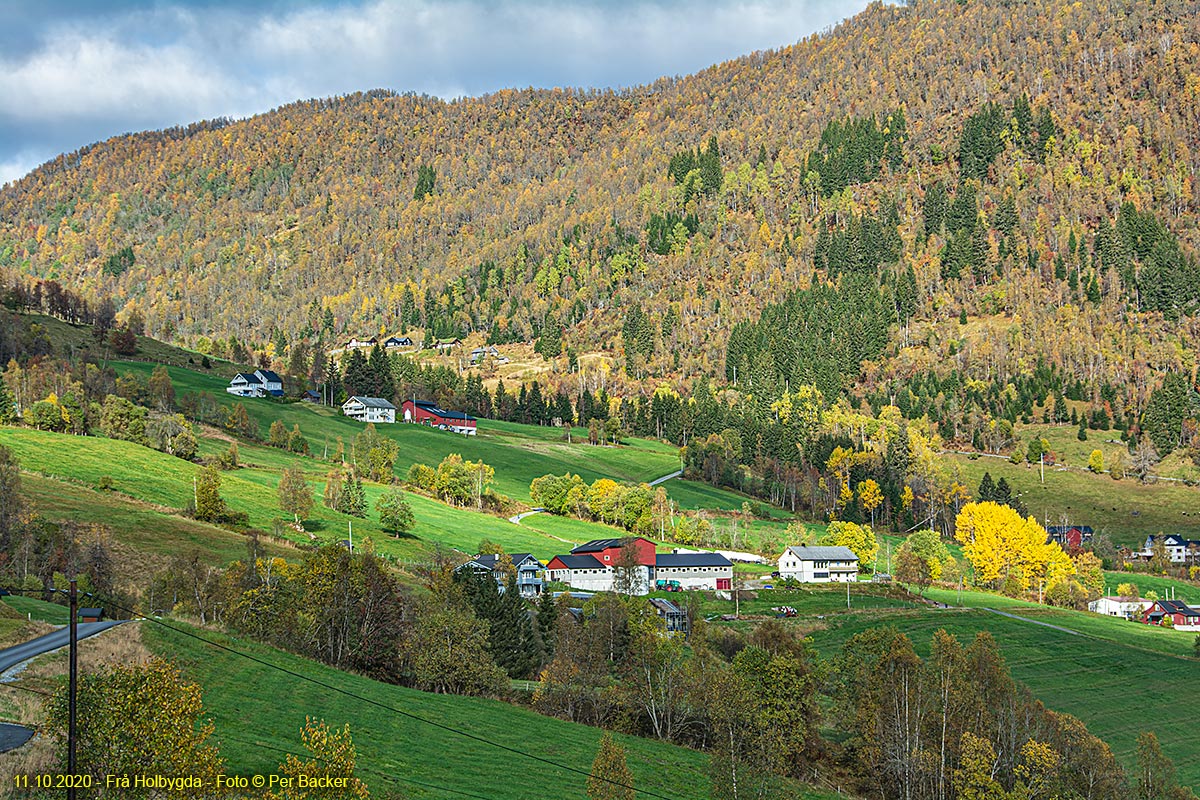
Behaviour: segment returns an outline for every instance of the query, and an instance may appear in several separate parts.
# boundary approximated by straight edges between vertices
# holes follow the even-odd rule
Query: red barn
[[[656,548],[653,542],[641,537],[631,538],[618,538],[594,540],[578,546],[571,550],[571,555],[589,555],[595,558],[601,565],[611,567],[618,563],[623,545],[632,541],[637,554],[637,563],[644,566],[654,567],[656,563]]]
[[[404,401],[402,405],[404,422],[409,423],[423,424],[467,435],[475,435],[477,431],[477,422],[475,418],[462,412],[445,410],[430,401],[414,400],[410,399]]]
[[[1051,526],[1047,527],[1048,540],[1056,542],[1064,549],[1080,549],[1084,545],[1090,543],[1093,537],[1093,530],[1091,526],[1067,525],[1063,526]]]

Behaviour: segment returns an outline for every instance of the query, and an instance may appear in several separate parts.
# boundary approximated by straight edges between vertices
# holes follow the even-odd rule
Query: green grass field
[[[397,441],[401,449],[395,470],[402,475],[412,463],[425,463],[434,466],[450,453],[457,453],[467,460],[483,460],[496,469],[496,490],[516,499],[528,501],[530,481],[545,474],[576,473],[589,482],[601,477],[636,482],[653,480],[678,469],[677,449],[635,439],[617,447],[593,446],[586,443],[586,431],[581,429],[571,445],[562,439],[562,430],[480,419],[477,437],[468,437],[423,426],[398,424],[377,426],[380,433]],[[177,393],[207,391],[223,405],[242,402],[264,438],[271,423],[278,418],[290,429],[298,424],[314,452],[323,453],[327,444],[332,454],[339,436],[347,449],[365,426],[342,415],[338,409],[303,403],[283,403],[266,399],[234,398],[224,392],[230,375],[203,375],[191,370],[174,367],[168,369]],[[155,365],[132,362],[113,364],[121,374],[128,370],[147,378]]]
[[[1053,610],[993,595],[964,593],[964,604],[981,607],[961,609],[901,609],[873,615],[844,614],[826,618],[829,626],[810,635],[820,652],[831,655],[853,634],[884,624],[893,625],[910,636],[918,650],[926,655],[933,632],[942,627],[966,644],[979,630],[993,633],[1015,677],[1027,685],[1049,708],[1082,718],[1092,732],[1107,741],[1127,769],[1133,767],[1136,736],[1144,730],[1153,730],[1176,765],[1183,783],[1200,784],[1200,731],[1194,726],[1194,708],[1168,687],[1187,684],[1196,674],[1200,662],[1185,656],[1196,634],[1180,634],[1079,612]],[[957,593],[931,591],[932,598],[954,604]],[[1026,618],[1014,619],[983,610],[984,605]],[[1040,622],[1062,626],[1078,633],[1070,633],[1035,623]]]
[[[114,529],[118,543],[133,550],[166,557],[182,550],[198,549],[211,563],[222,564],[244,555],[244,536],[173,514],[188,503],[198,466],[131,443],[95,437],[76,437],[26,429],[0,428],[0,442],[11,449],[27,472],[23,481],[27,497],[52,519],[76,519],[106,523]],[[356,543],[370,536],[377,552],[405,560],[423,557],[436,543],[472,553],[484,537],[505,546],[509,551],[527,551],[544,558],[569,548],[573,543],[616,535],[615,529],[587,521],[547,519],[538,526],[515,525],[502,518],[450,506],[413,493],[407,494],[418,524],[411,533],[399,539],[381,530],[373,504],[386,487],[365,483],[369,510],[367,519],[353,518],[316,504],[304,527],[319,540],[347,539],[352,525]],[[275,521],[285,516],[277,506],[278,471],[273,465],[266,469],[248,468],[222,473],[221,494],[231,508],[248,513],[251,526],[271,532]],[[118,495],[96,491],[99,478],[106,475],[112,478]],[[285,529],[285,534],[299,543],[311,541],[308,536]],[[313,480],[316,498],[321,496],[324,481]],[[323,468],[310,469],[310,478],[320,478]],[[310,459],[294,459],[308,466],[316,463]]]
[[[11,595],[5,597],[2,605],[23,620],[30,619],[44,622],[54,625],[67,625],[71,619],[68,606],[47,602],[30,596],[18,595]],[[5,614],[6,619],[12,614]]]
[[[359,775],[377,796],[397,789],[414,798],[453,798],[455,791],[501,800],[541,796],[585,798],[584,776],[436,728],[393,709],[563,764],[588,770],[598,746],[601,730],[546,717],[502,702],[425,693],[372,681],[262,646],[200,630],[200,635],[289,671],[315,678],[333,689],[310,683],[151,623],[143,623],[143,639],[152,650],[180,662],[187,677],[204,687],[204,703],[230,774],[274,773],[285,757],[281,750],[303,754],[298,735],[308,716],[326,721],[331,727],[350,723],[358,758]],[[637,787],[681,800],[709,797],[706,754],[636,737],[621,737]],[[816,800],[830,796],[813,792],[804,796]],[[347,697],[340,689],[368,700]]]
[[[985,471],[989,472],[994,480],[1004,477],[1040,523],[1050,525],[1060,524],[1064,518],[1073,524],[1090,525],[1098,532],[1106,532],[1117,545],[1140,545],[1148,533],[1173,532],[1193,537],[1200,536],[1200,488],[1173,483],[1142,484],[1130,476],[1115,482],[1110,476],[1046,467],[1044,484],[1040,482],[1038,465],[1014,465],[1005,459],[982,457],[975,459],[959,455],[946,455],[947,462],[960,469],[964,483],[974,494]]]

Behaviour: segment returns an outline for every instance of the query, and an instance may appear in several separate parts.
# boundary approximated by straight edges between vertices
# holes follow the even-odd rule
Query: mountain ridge
[[[923,0],[903,6],[874,5],[836,28],[785,48],[742,56],[688,76],[622,90],[510,90],[452,101],[378,91],[286,105],[271,112],[183,136],[134,135],[82,152],[71,174],[40,170],[0,194],[0,269],[64,282],[145,315],[149,333],[194,343],[203,337],[243,336],[260,348],[281,330],[287,343],[320,333],[325,308],[334,316],[329,336],[420,327],[443,333],[490,331],[502,339],[533,340],[552,319],[575,350],[617,347],[622,310],[645,302],[658,330],[638,374],[666,377],[716,374],[729,329],[793,290],[832,279],[813,262],[819,232],[894,203],[901,256],[876,270],[883,280],[911,266],[919,289],[917,320],[933,334],[959,310],[1022,322],[1024,346],[1042,342],[1058,322],[1032,321],[1031,307],[1075,308],[1087,323],[1122,317],[1115,339],[1148,339],[1152,373],[1189,367],[1195,355],[1173,323],[1141,314],[1122,283],[1080,255],[1077,278],[1095,278],[1102,299],[1092,305],[1053,274],[1072,236],[1090,251],[1099,224],[1115,219],[1124,201],[1158,215],[1189,254],[1195,251],[1196,104],[1168,102],[1182,93],[1200,94],[1196,24],[1186,17],[1186,3],[1010,4]],[[982,235],[995,278],[944,278],[942,240],[923,231],[922,204],[930,186],[960,182],[955,153],[966,122],[992,99],[1006,107],[1026,93],[1033,108],[1048,108],[1060,134],[1044,165],[1007,142],[977,186]],[[902,109],[908,126],[903,162],[828,197],[806,185],[808,160],[831,121],[875,117],[885,126],[889,109]],[[721,149],[722,185],[692,198],[665,173],[673,153],[703,146],[714,135]],[[669,229],[663,254],[651,248],[651,218],[696,215],[696,231],[681,239]],[[994,215],[1010,192],[1019,217],[1012,252],[1001,256]],[[135,264],[116,275],[104,270],[108,259],[123,246],[133,248]],[[417,173],[425,165],[436,174],[432,195],[413,199]],[[1118,343],[1121,360],[1134,360],[1135,346]],[[923,361],[938,362],[945,354],[932,346]],[[972,368],[977,342],[963,342]],[[897,334],[891,359],[905,349]]]

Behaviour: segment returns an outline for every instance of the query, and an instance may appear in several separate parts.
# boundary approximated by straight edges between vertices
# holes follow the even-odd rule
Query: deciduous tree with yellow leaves
[[[974,567],[976,584],[994,586],[1006,581],[1016,581],[1022,591],[1037,581],[1048,583],[1074,574],[1074,565],[1057,543],[1047,541],[1046,531],[1031,517],[1024,519],[1010,507],[989,501],[966,504],[957,516],[955,526],[955,537],[963,546],[964,555]]]

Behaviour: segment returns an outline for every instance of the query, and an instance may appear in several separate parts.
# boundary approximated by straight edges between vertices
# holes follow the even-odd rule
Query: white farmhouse
[[[344,415],[359,421],[369,423],[394,423],[396,408],[390,401],[380,398],[352,396],[342,406]]]
[[[1154,604],[1151,600],[1140,598],[1130,598],[1114,596],[1105,596],[1090,602],[1088,607],[1090,611],[1109,616],[1119,617],[1129,620],[1141,620],[1146,610]]]
[[[779,558],[779,575],[782,580],[790,578],[802,583],[846,581],[857,581],[859,558],[848,548],[840,546],[801,546],[789,546]]]
[[[239,373],[234,376],[226,390],[230,394],[243,397],[264,397],[268,396],[283,397],[283,383],[281,377],[273,371],[260,369],[253,373]]]

